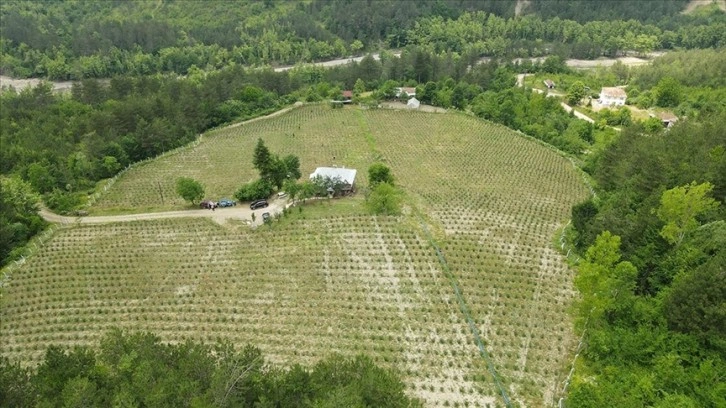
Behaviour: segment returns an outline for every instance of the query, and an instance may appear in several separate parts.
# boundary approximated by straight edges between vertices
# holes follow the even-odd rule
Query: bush
[[[68,192],[55,188],[53,192],[46,195],[45,200],[49,208],[60,214],[68,214],[82,205],[84,201],[82,193]]]
[[[235,194],[235,198],[239,201],[251,201],[268,198],[274,191],[274,187],[269,182],[259,179],[255,181],[241,186]]]

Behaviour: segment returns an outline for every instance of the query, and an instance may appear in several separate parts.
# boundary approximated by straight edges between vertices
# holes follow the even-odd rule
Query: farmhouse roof
[[[603,96],[611,98],[625,98],[627,97],[626,93],[623,88],[611,87],[603,87],[601,90],[600,96],[603,97]]]
[[[350,90],[346,90],[342,91],[342,96],[345,98],[352,98],[353,96],[353,92]]]
[[[672,113],[668,112],[660,112],[656,115],[663,121],[667,121],[674,122],[678,120],[678,117]]]
[[[329,177],[332,179],[339,178],[348,184],[352,186],[354,183],[357,172],[357,169],[352,169],[332,167],[319,167],[310,175],[310,179],[320,176],[324,178]]]

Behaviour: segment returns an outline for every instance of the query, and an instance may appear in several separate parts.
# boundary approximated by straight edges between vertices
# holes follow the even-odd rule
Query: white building
[[[420,106],[420,101],[414,97],[414,98],[409,99],[407,103],[407,107],[410,109],[418,109]]]
[[[396,98],[400,98],[403,94],[407,95],[409,98],[412,97],[416,96],[416,88],[412,87],[399,87],[395,88],[395,94]]]
[[[626,93],[623,88],[611,87],[602,87],[598,101],[601,105],[614,106],[624,106],[627,97]]]
[[[357,171],[356,169],[352,169],[332,167],[319,167],[312,173],[311,173],[309,178],[312,180],[318,177],[325,179],[336,180],[341,180],[344,184],[342,191],[345,194],[352,192],[354,189],[354,184]]]

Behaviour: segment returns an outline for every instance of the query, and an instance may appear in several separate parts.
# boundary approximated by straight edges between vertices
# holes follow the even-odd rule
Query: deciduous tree
[[[176,186],[176,190],[177,194],[185,200],[195,204],[203,198],[205,193],[203,185],[197,181],[191,178],[182,177],[177,179]]]
[[[665,222],[665,226],[661,229],[660,233],[668,242],[677,246],[681,243],[685,235],[689,232],[697,228],[699,224],[696,217],[706,212],[718,208],[718,203],[714,199],[707,196],[713,190],[713,185],[707,182],[697,185],[694,181],[690,184],[673,188],[664,192],[661,198],[661,204],[657,211],[657,215],[660,220]]]

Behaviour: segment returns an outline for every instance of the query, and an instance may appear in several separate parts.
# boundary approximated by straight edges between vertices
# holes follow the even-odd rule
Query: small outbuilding
[[[345,90],[343,91],[342,92],[342,100],[344,104],[348,104],[352,102],[353,95],[353,91],[349,90]]]
[[[407,102],[407,108],[410,109],[418,109],[420,106],[420,101],[414,97],[412,98],[410,98]]]
[[[671,113],[667,112],[659,112],[659,113],[655,115],[651,114],[652,117],[656,117],[660,119],[662,123],[665,128],[669,128],[673,126],[678,120],[677,116]]]

